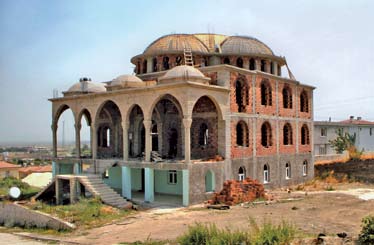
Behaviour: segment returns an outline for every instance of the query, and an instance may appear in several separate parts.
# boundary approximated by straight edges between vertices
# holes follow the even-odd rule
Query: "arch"
[[[238,172],[238,179],[239,181],[243,181],[246,177],[246,171],[244,166],[240,166]]]
[[[168,70],[170,68],[169,61],[169,57],[168,56],[164,56],[163,59],[163,70]]]
[[[246,107],[249,103],[249,89],[247,80],[244,78],[240,77],[235,83],[235,89],[236,103],[238,107],[238,112],[245,112]]]
[[[307,125],[305,124],[303,124],[301,128],[301,144],[304,145],[309,145],[310,143],[309,130]]]
[[[212,170],[208,170],[205,175],[205,191],[208,192],[214,192],[215,190],[215,175],[213,171]]]
[[[249,70],[255,70],[256,66],[255,68],[255,59],[251,58],[249,62]]]
[[[87,157],[91,157],[92,155],[92,134],[91,130],[92,120],[91,114],[88,109],[84,108],[80,111],[80,112],[78,116],[78,121],[77,121],[80,125],[79,131],[80,137],[79,136],[80,143],[79,141],[80,153],[81,157],[85,158]],[[83,139],[83,136],[86,136],[89,135],[89,139]],[[86,122],[86,125],[82,124],[83,117]],[[82,144],[82,142],[84,142],[87,144]]]
[[[304,90],[303,90],[300,95],[300,111],[303,112],[309,112],[309,101],[307,92]]]
[[[223,119],[223,116],[221,108],[219,104],[215,98],[211,96],[206,94],[201,96],[197,99],[196,100],[193,105],[192,114],[193,112],[193,111],[196,107],[196,106],[201,99],[205,98],[211,102],[215,107],[215,109],[217,113],[218,119],[221,120]]]
[[[113,106],[113,105],[117,108],[118,108],[119,117],[120,116],[122,117],[120,108],[117,104],[117,103],[112,100],[105,100],[107,101],[102,102],[100,106],[98,108],[96,112],[96,115],[95,122],[99,119],[100,115],[100,113],[103,109],[104,108],[108,105]]]
[[[153,101],[151,105],[147,115],[145,113],[146,118],[152,118],[153,112],[155,111],[156,107],[157,104],[162,100],[168,100],[172,102],[176,107],[178,111],[178,112],[181,116],[183,119],[184,113],[183,108],[180,103],[178,98],[172,94],[168,93],[158,96],[154,101]]]
[[[291,166],[289,162],[287,162],[285,166],[285,177],[286,179],[290,179],[291,177]]]
[[[223,60],[223,64],[227,64],[230,65],[230,59],[227,57],[226,56]]]
[[[272,91],[270,83],[267,79],[264,79],[261,83],[261,105],[268,106],[272,106]]]
[[[263,123],[261,127],[261,142],[262,146],[266,147],[267,148],[271,146],[272,146],[272,131],[270,123],[266,121],[266,122]]]
[[[66,145],[65,142],[74,142],[74,145],[76,145],[76,128],[75,126],[77,122],[76,121],[76,117],[74,112],[71,107],[66,104],[64,104],[59,106],[55,114],[55,117],[52,126],[55,131],[55,134],[53,134],[55,138],[55,142],[56,157],[58,156],[62,156],[61,153],[57,152],[58,147],[62,147],[63,149]],[[76,149],[73,153],[74,156],[77,156],[78,151]],[[66,157],[66,154],[62,155]],[[74,130],[69,130],[69,129],[73,129]],[[71,114],[69,112],[70,110]]]
[[[83,108],[78,115],[78,122],[81,122],[83,116],[85,117],[87,124],[87,126],[91,126],[92,122],[91,114],[88,109],[84,108]]]
[[[145,148],[145,131],[143,123],[144,117],[144,113],[141,107],[137,104],[133,104],[130,108],[128,112],[128,114],[126,120],[128,123],[128,137],[127,135],[128,141],[128,152],[130,157],[134,157],[141,156]]]
[[[305,160],[303,162],[302,172],[303,176],[306,176],[308,173],[308,162],[309,161]]]
[[[243,59],[240,57],[238,57],[236,61],[236,66],[240,68],[243,68]]]
[[[283,108],[290,109],[292,109],[292,92],[291,88],[287,85],[286,84],[282,90],[283,106]]]
[[[249,145],[249,132],[247,123],[243,121],[239,121],[236,126],[236,144],[237,146],[241,146],[248,147]]]
[[[264,184],[265,184],[270,182],[270,167],[267,165],[269,164],[265,164],[263,168],[263,180]]]
[[[66,110],[70,109],[72,112],[75,119],[75,117],[74,112],[69,105],[65,104],[61,105],[60,105],[56,111],[54,116],[53,119],[53,125],[56,126],[58,125],[58,121],[60,117]]]
[[[293,143],[292,131],[292,127],[291,127],[290,123],[285,123],[283,129],[283,144],[286,145],[292,145]]]

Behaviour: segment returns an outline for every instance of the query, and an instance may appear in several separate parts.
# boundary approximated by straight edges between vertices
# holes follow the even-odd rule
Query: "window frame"
[[[168,170],[168,174],[167,183],[170,185],[176,185],[178,182],[177,174],[177,170]]]

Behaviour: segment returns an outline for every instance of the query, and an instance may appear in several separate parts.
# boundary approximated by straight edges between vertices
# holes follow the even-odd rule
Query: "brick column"
[[[143,124],[145,129],[145,160],[146,162],[150,162],[151,158],[152,142],[151,131],[152,121],[150,120],[143,120]]]
[[[189,116],[183,119],[184,133],[184,143],[185,161],[187,163],[189,163],[191,159],[191,140],[190,142],[191,135],[190,131],[192,122],[192,118]]]
[[[75,145],[77,157],[78,158],[82,157],[81,156],[81,151],[80,146],[81,146],[80,142],[80,138],[81,124],[80,123],[76,123],[75,126]]]
[[[122,121],[123,138],[123,159],[124,161],[128,161],[129,150],[129,146],[128,141],[129,143],[128,136],[129,123],[127,122]]]

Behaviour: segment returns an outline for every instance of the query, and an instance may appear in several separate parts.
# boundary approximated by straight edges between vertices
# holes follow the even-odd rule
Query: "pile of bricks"
[[[234,180],[228,180],[224,182],[223,188],[219,193],[215,193],[213,197],[209,202],[209,204],[220,204],[233,205],[245,202],[253,201],[258,198],[265,198],[265,193],[264,186],[256,180],[253,180],[247,177],[244,181]]]

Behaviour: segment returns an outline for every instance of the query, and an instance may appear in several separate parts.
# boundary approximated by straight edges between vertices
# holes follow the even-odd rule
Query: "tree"
[[[359,159],[361,156],[364,150],[358,151],[355,145],[356,138],[356,134],[351,135],[347,132],[343,132],[343,130],[342,129],[338,129],[337,131],[336,129],[337,138],[329,141],[329,144],[333,147],[337,154],[341,154],[345,151],[348,151],[350,159]]]

